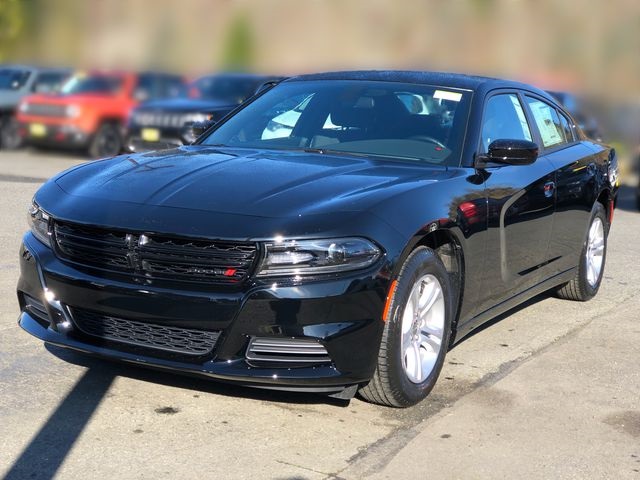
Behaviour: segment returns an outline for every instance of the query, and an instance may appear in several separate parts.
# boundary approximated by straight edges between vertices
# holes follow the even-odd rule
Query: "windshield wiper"
[[[400,155],[389,155],[373,153],[355,152],[350,151],[329,149],[319,148],[304,148],[303,151],[310,153],[326,154],[335,155],[352,156],[368,158],[371,157],[391,159],[404,159],[416,161],[426,161],[425,159],[417,157],[406,156]]]

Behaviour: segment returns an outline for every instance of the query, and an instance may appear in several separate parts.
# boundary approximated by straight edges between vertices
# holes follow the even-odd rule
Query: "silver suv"
[[[23,97],[32,93],[54,93],[70,74],[72,70],[55,68],[44,68],[21,65],[0,65],[0,148],[18,148],[22,142],[14,116],[15,110],[19,102]]]

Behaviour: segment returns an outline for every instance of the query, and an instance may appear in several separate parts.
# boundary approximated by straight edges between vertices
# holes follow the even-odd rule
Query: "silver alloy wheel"
[[[413,286],[404,309],[402,320],[402,358],[404,371],[411,382],[418,384],[424,382],[434,369],[442,344],[445,321],[445,303],[441,284],[435,276],[430,273],[421,277]]]
[[[591,287],[596,287],[602,269],[605,245],[604,230],[604,226],[602,221],[599,217],[595,217],[589,230],[586,254],[587,281]]]

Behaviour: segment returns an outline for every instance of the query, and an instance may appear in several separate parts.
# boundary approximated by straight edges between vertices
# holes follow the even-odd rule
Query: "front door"
[[[481,312],[534,285],[541,280],[541,269],[550,262],[548,255],[554,215],[555,189],[555,176],[554,167],[547,157],[541,156],[531,165],[507,165],[486,167],[485,184],[488,207],[488,239],[484,293],[479,300],[478,311]],[[502,139],[533,140],[532,130],[518,93],[505,92],[493,95],[485,103],[480,151],[485,154],[491,141]]]

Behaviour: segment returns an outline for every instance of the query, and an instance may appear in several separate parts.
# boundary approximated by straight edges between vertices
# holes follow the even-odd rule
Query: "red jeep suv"
[[[139,102],[178,95],[185,86],[182,77],[170,74],[150,72],[140,73],[92,71],[88,73],[79,73],[71,77],[63,86],[59,94],[36,94],[24,98],[18,108],[17,117],[20,127],[20,132],[27,144],[86,149],[93,158],[107,157],[118,154],[122,150],[124,130],[129,113]]]

